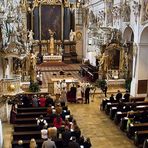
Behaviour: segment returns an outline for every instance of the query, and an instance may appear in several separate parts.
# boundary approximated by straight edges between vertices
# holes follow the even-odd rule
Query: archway
[[[124,43],[125,47],[124,45],[125,51],[127,52],[128,68],[127,66],[128,70],[128,78],[132,78],[133,72],[133,47],[134,37],[134,33],[131,27],[127,26],[124,31],[123,34],[123,39]]]
[[[138,76],[138,94],[146,94],[146,92],[148,97],[148,77],[147,70],[148,62],[147,58],[148,52],[148,26],[147,26],[142,30],[140,38],[139,53],[139,61]]]

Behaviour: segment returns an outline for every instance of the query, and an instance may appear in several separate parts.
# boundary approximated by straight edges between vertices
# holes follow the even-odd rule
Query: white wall
[[[140,59],[139,62],[138,77],[139,80],[144,80],[148,79],[148,45],[146,46],[142,46],[140,47],[139,58]]]

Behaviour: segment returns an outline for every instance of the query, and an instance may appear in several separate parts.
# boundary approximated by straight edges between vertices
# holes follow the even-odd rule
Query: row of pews
[[[114,121],[115,124],[119,126],[121,130],[125,132],[128,137],[133,140],[135,145],[138,147],[142,147],[145,140],[148,139],[148,101],[144,101],[145,98],[132,98],[132,102],[123,102],[122,104],[122,108],[120,107],[119,109],[119,107],[121,104],[118,102],[115,101],[111,103],[109,99],[103,99],[101,104],[100,105],[100,110],[104,111],[109,117],[110,119]]]
[[[29,146],[30,141],[33,137],[36,140],[38,147],[42,147],[42,144],[44,140],[41,138],[41,134],[40,130],[37,125],[37,117],[38,119],[40,115],[43,115],[46,120],[48,124],[48,127],[52,127],[53,125],[53,120],[54,116],[47,116],[47,107],[36,107],[38,108],[32,107],[24,107],[20,105],[18,105],[16,117],[14,126],[13,139],[12,144],[12,148],[14,148],[17,146],[18,140],[22,140],[23,142],[23,146],[24,148],[28,148]],[[55,141],[57,148],[61,148],[62,142],[63,141],[59,138],[58,137]],[[64,117],[65,116],[67,115],[70,117],[69,120],[72,120],[72,117],[70,116],[70,112],[67,108],[67,110],[64,109],[62,113]]]

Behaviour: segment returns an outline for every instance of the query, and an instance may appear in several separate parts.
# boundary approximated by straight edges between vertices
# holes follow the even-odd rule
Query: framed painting
[[[62,18],[62,9],[61,5],[56,5],[42,4],[40,7],[40,19],[41,17],[40,26],[41,31],[40,35],[40,39],[43,40],[48,40],[50,39],[50,35],[48,30],[50,29],[53,32],[55,32],[54,37],[55,40],[62,40],[62,23],[63,25]]]

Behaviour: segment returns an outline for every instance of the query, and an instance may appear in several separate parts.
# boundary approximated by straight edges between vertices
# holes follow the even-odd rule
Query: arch
[[[148,44],[148,26],[147,26],[142,30],[140,38],[140,43]]]
[[[123,32],[123,40],[129,42],[133,41],[132,42],[135,40],[134,39],[134,34],[133,29],[129,26],[127,26]]]

